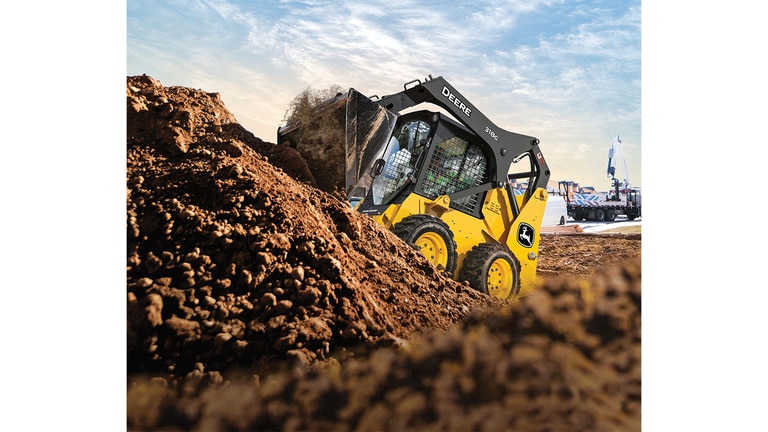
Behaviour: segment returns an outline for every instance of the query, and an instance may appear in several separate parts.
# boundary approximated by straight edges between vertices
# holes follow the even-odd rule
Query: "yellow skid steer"
[[[286,125],[278,128],[277,143],[293,146],[306,159],[319,187],[329,192],[343,190],[353,209],[369,216],[417,249],[435,265],[458,281],[467,281],[471,287],[489,295],[509,299],[528,294],[535,285],[541,224],[547,201],[547,185],[550,175],[537,138],[507,131],[497,126],[442,77],[407,82],[399,93],[381,97],[368,97],[352,89],[315,107],[316,116],[309,120],[289,119]],[[524,191],[513,189],[512,180],[523,179],[529,184]],[[412,108],[423,103],[425,109]]]

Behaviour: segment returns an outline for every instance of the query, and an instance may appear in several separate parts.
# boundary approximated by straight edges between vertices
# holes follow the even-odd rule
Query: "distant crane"
[[[626,189],[630,188],[629,178],[626,159],[624,153],[623,144],[619,135],[618,135],[613,138],[613,142],[608,154],[608,161],[607,176],[614,181],[614,185],[619,180],[615,178],[617,160],[621,161],[623,174],[623,188]]]
[[[639,188],[631,188],[623,146],[620,136],[616,135],[613,139],[612,147],[609,149],[607,175],[612,181],[612,190],[604,195],[574,193],[572,200],[569,189],[572,183],[568,181],[561,181],[558,186],[561,194],[564,189],[568,215],[577,221],[585,220],[596,221],[614,221],[617,215],[626,215],[627,219],[631,221],[641,216],[641,196]],[[623,182],[616,178],[616,166],[619,162],[623,171]]]

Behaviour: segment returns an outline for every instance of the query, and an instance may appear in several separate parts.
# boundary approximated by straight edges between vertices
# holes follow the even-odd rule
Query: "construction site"
[[[434,117],[403,117],[418,133],[422,122],[433,126],[425,146],[409,160],[407,177],[386,176],[392,150],[360,151],[353,182],[324,184],[315,159],[289,139],[290,126],[274,137],[257,137],[241,126],[215,90],[165,86],[148,75],[127,77],[126,229],[127,343],[127,431],[203,430],[208,431],[296,430],[573,431],[641,431],[641,232],[583,233],[575,223],[570,231],[544,230],[541,224],[547,194],[536,189],[547,184],[546,143],[511,133],[525,151],[487,152],[461,127]],[[486,157],[485,169],[469,181],[462,165],[454,165],[455,138],[442,148],[437,134],[451,129],[468,136],[461,156]],[[504,193],[508,164],[524,161],[520,178],[531,178],[528,191]],[[462,221],[480,220],[489,207],[503,219],[484,224],[495,236],[475,234]],[[436,79],[446,100],[465,113],[473,106],[458,91]],[[441,152],[454,171],[444,172],[424,161]],[[316,143],[311,153],[326,161],[340,157],[331,146],[322,156]],[[410,97],[433,83],[427,80],[404,91]],[[435,231],[421,230],[415,221],[426,221]],[[497,129],[485,133],[498,136],[504,141],[505,132]],[[398,117],[387,137],[400,130]],[[462,182],[448,183],[447,173]]]

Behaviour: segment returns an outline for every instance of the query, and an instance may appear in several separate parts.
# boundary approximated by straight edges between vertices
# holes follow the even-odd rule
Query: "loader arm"
[[[383,107],[397,114],[406,109],[422,103],[431,103],[448,111],[461,123],[481,138],[493,151],[495,167],[491,172],[494,177],[490,179],[494,187],[501,187],[508,184],[507,172],[514,161],[527,154],[531,161],[531,169],[529,173],[516,174],[516,178],[528,176],[531,180],[526,196],[526,201],[537,188],[546,189],[550,174],[549,168],[539,149],[537,138],[508,131],[497,126],[442,77],[430,78],[424,81],[416,80],[404,84],[404,90],[398,93],[381,97],[377,102]]]

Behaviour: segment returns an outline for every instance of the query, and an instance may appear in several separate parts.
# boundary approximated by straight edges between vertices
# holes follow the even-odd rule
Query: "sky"
[[[167,86],[183,86],[217,92],[241,125],[262,139],[273,143],[291,100],[304,89],[353,88],[369,96],[397,93],[407,81],[442,76],[502,129],[540,138],[540,147],[551,169],[550,181],[568,180],[603,191],[611,187],[607,174],[608,153],[614,136],[619,135],[624,145],[628,174],[617,165],[617,178],[627,175],[631,186],[642,187],[641,145],[641,2],[637,0],[606,1],[527,0],[439,1],[383,0],[355,1],[346,0],[268,1],[224,0],[173,1],[127,0],[127,76],[148,74]]]

